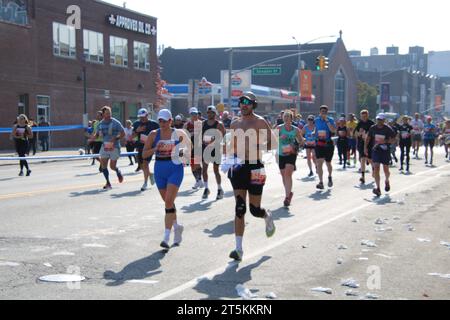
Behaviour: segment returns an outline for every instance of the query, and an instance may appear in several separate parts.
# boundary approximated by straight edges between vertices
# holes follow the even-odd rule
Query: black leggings
[[[133,152],[134,152],[135,148],[135,144],[133,143],[127,143],[126,145],[126,149],[128,153]],[[133,163],[132,159],[134,158],[135,162],[137,162],[136,160],[136,156],[128,156],[128,157],[130,161],[130,163]]]
[[[18,138],[15,142],[16,148],[16,152],[18,153],[19,157],[26,157],[26,155],[28,152],[28,141],[19,139]],[[27,161],[25,160],[20,160],[20,169],[22,173],[24,166],[29,172],[29,167]]]
[[[337,143],[338,152],[340,161],[343,159],[344,163],[348,162],[347,161],[347,153],[349,149],[348,142],[346,141],[338,140]]]
[[[406,155],[406,164],[409,169],[410,157],[411,142],[404,143],[400,142],[399,146],[400,146],[401,151],[401,155],[400,159],[402,168],[403,166],[404,161],[405,157],[405,153]]]

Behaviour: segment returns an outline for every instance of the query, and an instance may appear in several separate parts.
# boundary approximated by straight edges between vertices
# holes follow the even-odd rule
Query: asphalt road
[[[215,202],[216,187],[211,168],[210,174],[211,198],[205,201],[201,199],[202,191],[192,191],[194,180],[188,168],[176,205],[179,211],[179,222],[185,226],[184,240],[181,246],[164,253],[159,246],[163,233],[164,207],[155,187],[140,193],[143,178],[123,159],[119,163],[125,174],[125,182],[119,185],[113,175],[113,189],[104,193],[102,189],[104,178],[88,160],[32,164],[32,177],[17,177],[18,166],[0,166],[0,299],[240,299],[235,286],[241,283],[261,299],[272,292],[280,299],[365,299],[368,292],[382,299],[450,299],[450,251],[444,242],[450,242],[450,164],[444,160],[443,149],[438,149],[435,158],[435,167],[425,167],[423,160],[412,160],[412,175],[405,176],[392,167],[391,192],[376,201],[371,192],[373,185],[359,186],[357,167],[344,171],[335,164],[334,189],[317,192],[315,188],[317,180],[307,179],[306,160],[298,158],[299,170],[295,174],[293,206],[288,210],[283,207],[284,192],[276,163],[270,158],[267,165],[268,181],[264,192],[263,205],[274,213],[277,230],[274,238],[266,239],[263,221],[248,215],[244,246],[244,261],[239,264],[230,261],[228,254],[234,247],[234,202],[230,182],[223,176],[226,198]],[[39,277],[54,274],[79,274],[86,278],[83,282],[59,284],[39,281]],[[342,281],[353,278],[359,285],[358,296],[346,296],[347,287],[341,285]],[[311,291],[318,287],[331,288],[332,294]],[[362,245],[363,240],[371,240],[377,247]],[[376,224],[378,219],[385,224]]]

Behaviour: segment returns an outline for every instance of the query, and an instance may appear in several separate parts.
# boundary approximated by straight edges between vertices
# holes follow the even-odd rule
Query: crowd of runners
[[[150,120],[147,109],[140,109],[137,115],[139,120],[134,123],[128,120],[125,126],[112,117],[111,108],[106,106],[97,112],[97,116],[87,137],[93,153],[98,155],[99,168],[105,179],[104,190],[112,189],[109,170],[115,171],[119,184],[125,180],[117,164],[121,151],[121,141],[125,141],[127,151],[137,151],[137,157],[129,155],[130,165],[134,165],[133,159],[139,164],[135,172],[142,171],[144,180],[141,191],[147,190],[149,182],[157,186],[165,207],[164,236],[160,246],[168,250],[172,229],[174,234],[173,245],[178,246],[182,241],[183,226],[178,222],[175,201],[184,177],[184,168],[189,165],[195,179],[194,190],[204,189],[202,198],[207,200],[213,190],[208,174],[209,164],[212,164],[217,190],[216,201],[224,198],[221,171],[226,174],[232,185],[235,201],[235,234],[236,246],[229,257],[240,262],[243,256],[243,237],[245,229],[245,216],[248,210],[254,217],[264,220],[266,236],[271,238],[276,231],[271,212],[261,207],[264,186],[267,178],[263,161],[263,154],[274,151],[285,191],[284,207],[290,207],[293,197],[293,174],[297,169],[297,163],[301,150],[305,150],[310,177],[317,175],[319,182],[315,188],[324,190],[326,181],[328,188],[333,188],[333,157],[337,148],[339,163],[344,170],[360,161],[360,184],[366,184],[368,173],[375,181],[374,194],[380,198],[382,186],[386,192],[391,191],[390,170],[394,163],[398,163],[400,172],[410,174],[411,157],[418,159],[423,144],[425,165],[433,165],[435,144],[444,145],[446,153],[445,157],[450,162],[450,119],[437,126],[429,116],[424,123],[416,113],[412,119],[406,115],[398,119],[390,119],[383,113],[376,115],[373,122],[368,110],[361,110],[359,119],[353,114],[335,119],[328,114],[328,106],[320,106],[319,115],[309,115],[306,122],[288,110],[282,113],[273,127],[266,119],[256,114],[258,103],[256,96],[248,91],[239,98],[240,113],[232,119],[227,112],[220,115],[214,106],[208,106],[206,118],[202,118],[197,108],[191,108],[189,121],[182,121],[181,115],[174,118],[167,108],[160,111],[156,121]],[[34,135],[25,115],[19,115],[11,133],[19,156],[23,157],[27,154],[28,140]],[[20,160],[20,176],[25,169],[30,176],[31,171],[26,160]],[[149,165],[154,157],[154,173],[151,173]],[[396,156],[396,147],[400,147],[400,158]],[[381,171],[384,175],[384,184],[382,184]]]

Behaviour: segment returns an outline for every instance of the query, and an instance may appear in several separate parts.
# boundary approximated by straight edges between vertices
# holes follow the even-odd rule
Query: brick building
[[[157,19],[97,0],[0,0],[0,127],[10,127],[18,114],[23,113],[34,119],[46,118],[53,125],[80,125],[83,121],[84,105],[84,92],[83,67],[86,71],[87,101],[87,112],[91,120],[100,106],[109,105],[113,108],[113,115],[121,121],[135,117],[139,107],[150,107],[156,100],[157,58]],[[51,140],[52,147],[69,147],[78,146],[83,143],[82,130],[73,132],[53,133]],[[12,145],[5,134],[1,134],[0,141],[0,149],[11,149]]]

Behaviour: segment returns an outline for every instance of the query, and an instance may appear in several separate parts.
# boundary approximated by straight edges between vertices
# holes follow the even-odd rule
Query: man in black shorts
[[[155,130],[159,129],[159,125],[157,122],[148,119],[148,112],[145,108],[139,109],[138,116],[139,120],[133,124],[133,138],[137,138],[136,144],[136,149],[138,153],[137,157],[138,165],[138,169],[142,169],[144,176],[144,183],[142,187],[141,186],[141,191],[145,191],[148,187],[147,182],[149,178],[152,185],[155,183],[153,174],[150,172],[149,165],[152,159],[152,157],[144,159],[142,155],[145,143],[150,133]]]
[[[207,199],[210,193],[208,182],[208,169],[209,163],[213,163],[213,169],[218,187],[217,200],[223,199],[224,195],[224,192],[221,185],[221,177],[219,169],[221,162],[222,155],[221,150],[221,144],[226,131],[222,122],[216,120],[218,113],[214,105],[207,108],[207,120],[204,121],[202,127],[202,172],[205,189],[202,198]]]
[[[385,125],[385,114],[379,114],[376,118],[377,124],[370,128],[365,143],[365,154],[367,155],[369,151],[369,146],[372,146],[372,159],[374,171],[374,177],[376,184],[376,188],[372,191],[377,197],[381,196],[380,183],[380,167],[382,163],[385,176],[385,191],[389,192],[391,188],[389,180],[390,176],[389,166],[390,158],[390,150],[389,145],[394,142],[396,136],[395,133],[389,125]]]
[[[236,239],[236,249],[230,253],[230,257],[238,262],[242,260],[243,253],[242,244],[245,227],[245,216],[247,209],[247,192],[249,196],[250,213],[254,216],[265,220],[267,237],[272,237],[276,231],[271,212],[261,208],[261,203],[263,190],[266,179],[266,175],[262,161],[261,162],[264,143],[267,143],[267,149],[271,149],[275,144],[276,138],[267,122],[261,117],[253,113],[257,106],[256,96],[252,92],[247,92],[240,98],[239,103],[242,117],[231,124],[231,150],[236,160],[243,159],[228,171],[228,175],[233,187],[236,203],[235,231]]]
[[[370,128],[376,123],[369,119],[369,110],[362,110],[360,114],[360,119],[357,126],[356,125],[355,133],[357,140],[358,152],[361,165],[361,174],[360,183],[365,184],[366,163],[368,162],[371,163],[372,155],[372,146],[368,144],[368,152],[366,155],[364,146],[366,138]]]

